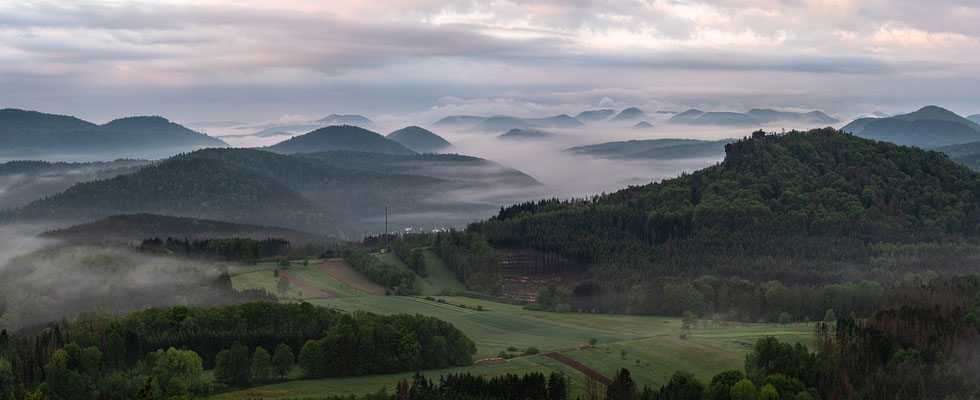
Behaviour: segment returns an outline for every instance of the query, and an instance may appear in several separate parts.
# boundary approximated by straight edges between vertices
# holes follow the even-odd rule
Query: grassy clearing
[[[675,338],[667,337],[658,337],[613,343],[583,350],[564,353],[569,357],[586,365],[607,377],[613,377],[620,368],[630,368],[631,375],[640,387],[646,385],[656,388],[667,382],[675,371],[682,369],[689,371],[706,382],[717,373],[731,369],[742,369],[744,362],[744,357],[735,354],[721,352],[712,348]]]
[[[279,297],[280,299],[293,301],[313,299],[310,294],[292,285],[290,285],[286,293],[281,296],[277,291],[277,283],[278,279],[274,275],[274,268],[251,271],[232,276],[232,282],[233,288],[237,290],[252,289],[263,289],[270,293]]]
[[[752,347],[759,338],[767,336],[774,336],[781,342],[793,344],[801,343],[809,347],[813,346],[813,333],[814,325],[809,323],[796,323],[792,324],[776,326],[771,324],[751,324],[750,326],[728,327],[716,330],[712,329],[698,330],[693,331],[690,340],[694,342],[702,344],[718,349],[744,356],[751,351]]]
[[[279,266],[275,261],[245,266],[230,266],[228,270],[234,288],[238,290],[260,288],[278,296],[280,299],[293,301],[314,299],[312,295],[293,286],[292,285],[285,295],[280,296],[277,291],[278,278],[273,273]],[[295,277],[322,291],[341,297],[350,297],[363,296],[367,294],[328,276],[311,265],[305,266],[298,262],[293,262],[289,268],[284,270]]]
[[[689,339],[679,339],[680,318],[530,312],[517,306],[467,298],[438,296],[450,304],[445,304],[414,297],[386,296],[365,296],[359,297],[310,300],[314,304],[328,306],[348,311],[363,310],[384,314],[417,313],[434,316],[452,323],[477,342],[478,358],[491,357],[510,346],[523,350],[531,345],[545,351],[573,348],[594,337],[600,341],[596,348],[565,352],[567,356],[611,378],[619,368],[628,368],[639,386],[648,385],[655,388],[665,383],[676,370],[687,370],[706,381],[721,371],[743,368],[745,354],[750,350],[736,343],[754,343],[757,338],[770,335],[792,342],[809,343],[812,325],[800,324],[777,326],[770,324],[754,324],[695,330]],[[219,398],[276,397],[314,397],[329,394],[367,394],[386,388],[391,391],[397,381],[411,377],[412,372],[387,375],[290,382],[253,388],[237,392],[222,394]],[[556,361],[540,356],[525,356],[504,364],[476,365],[423,372],[432,380],[449,373],[470,372],[488,376],[509,373],[541,372],[547,374],[556,371],[564,372],[571,380],[573,396],[584,394],[585,379],[582,374]],[[482,306],[490,311],[472,311],[477,306]]]
[[[466,290],[465,285],[459,281],[456,276],[434,251],[430,250],[425,250],[423,254],[425,261],[425,267],[427,275],[425,279],[436,292],[434,293],[422,293],[425,295],[434,295],[438,294],[444,289],[448,289],[460,291]]]
[[[660,387],[676,370],[687,370],[706,381],[722,370],[743,368],[744,358],[759,337],[774,336],[785,342],[812,344],[812,324],[775,325],[771,324],[730,325],[717,328],[693,330],[687,339],[680,339],[680,318],[569,313],[565,314],[528,311],[519,306],[463,297],[432,296],[444,287],[463,286],[434,253],[426,251],[429,276],[424,282],[423,293],[443,302],[416,297],[366,295],[333,279],[312,267],[291,267],[290,273],[322,290],[332,293],[351,289],[360,294],[345,293],[347,297],[309,299],[307,294],[299,292],[310,303],[350,312],[360,310],[383,314],[407,313],[428,315],[448,321],[467,334],[477,345],[477,359],[493,357],[512,346],[522,350],[533,346],[544,352],[574,348],[597,338],[599,347],[565,352],[567,356],[611,378],[619,368],[629,368],[635,381],[641,386]],[[287,382],[222,394],[218,398],[237,398],[314,397],[335,394],[341,395],[374,393],[383,388],[392,391],[396,382],[411,377],[413,372],[386,375]],[[429,379],[436,379],[443,374],[467,372],[490,376],[498,374],[561,371],[570,377],[573,396],[584,394],[585,377],[560,362],[540,356],[525,356],[504,364],[476,365],[423,372]],[[236,287],[275,287],[274,265],[242,267],[233,278]],[[408,270],[406,266],[392,254],[376,255],[386,262]],[[296,294],[289,292],[285,299],[297,300]],[[297,369],[290,378],[299,377]],[[480,306],[486,311],[474,311]]]
[[[331,307],[346,311],[364,310],[381,314],[416,313],[437,317],[452,323],[475,341],[478,350],[477,358],[486,358],[495,356],[501,351],[513,346],[523,350],[529,347],[536,347],[543,351],[572,348],[587,343],[591,337],[597,338],[602,342],[608,342],[638,338],[639,336],[628,334],[582,328],[567,324],[555,324],[542,319],[524,316],[526,312],[520,307],[465,298],[451,297],[437,297],[446,300],[447,304],[430,301],[415,297],[385,296],[367,296],[356,298],[343,298],[310,300],[313,304]],[[478,312],[471,310],[478,305],[483,305],[491,311]],[[463,304],[470,308],[457,307],[458,304]]]

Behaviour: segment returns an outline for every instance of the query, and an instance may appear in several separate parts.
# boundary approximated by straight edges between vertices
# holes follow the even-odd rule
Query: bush
[[[532,346],[533,347],[529,347],[525,350],[524,354],[528,355],[532,355],[540,353],[539,352],[539,350],[537,348]]]
[[[509,346],[507,349],[507,351],[514,352],[520,351],[514,346]]]

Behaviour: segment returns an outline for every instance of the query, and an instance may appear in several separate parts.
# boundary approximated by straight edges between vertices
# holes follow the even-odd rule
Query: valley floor
[[[477,345],[476,360],[493,358],[509,348],[519,349],[514,356],[532,346],[542,353],[514,358],[506,362],[482,363],[461,367],[422,371],[428,379],[437,379],[441,375],[466,372],[488,376],[512,373],[520,375],[531,372],[563,372],[570,378],[573,394],[584,394],[586,378],[583,373],[545,354],[557,351],[573,363],[579,363],[607,378],[612,378],[619,368],[628,368],[638,386],[648,385],[655,388],[667,382],[676,370],[688,370],[704,381],[725,370],[743,368],[744,358],[758,338],[770,335],[792,343],[811,344],[813,325],[733,324],[695,329],[683,340],[680,318],[667,317],[538,312],[525,310],[519,306],[463,297],[431,296],[391,296],[380,294],[376,287],[365,284],[368,280],[339,260],[328,260],[304,266],[294,265],[285,270],[293,277],[303,281],[305,289],[292,285],[281,297],[287,301],[304,301],[349,312],[361,310],[382,314],[416,313],[437,317],[450,322],[469,336]],[[415,374],[406,372],[398,374],[291,381],[218,394],[215,398],[295,398],[374,393],[380,390],[393,391],[396,383]],[[230,273],[236,289],[261,287],[275,293],[274,263],[245,267],[233,267]],[[423,293],[436,293],[448,285],[454,288],[460,285],[444,267],[426,260],[429,273]],[[299,371],[295,369],[289,378],[299,379]],[[587,347],[592,338],[597,340],[597,346]]]

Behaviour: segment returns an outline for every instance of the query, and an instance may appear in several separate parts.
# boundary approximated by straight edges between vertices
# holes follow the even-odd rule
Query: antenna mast
[[[387,254],[388,248],[388,236],[389,232],[388,225],[388,204],[386,204],[385,209],[385,224],[384,245],[384,249]]]

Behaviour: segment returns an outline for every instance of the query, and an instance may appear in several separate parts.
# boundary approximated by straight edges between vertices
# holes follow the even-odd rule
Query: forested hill
[[[341,125],[321,128],[303,135],[297,136],[266,148],[270,151],[283,154],[316,152],[334,150],[346,150],[408,155],[416,153],[397,142],[386,138],[379,134],[359,127],[347,125]]]
[[[111,179],[77,184],[60,194],[36,201],[13,212],[11,217],[18,219],[43,220],[89,221],[93,219],[121,213],[149,213],[226,220],[224,221],[291,227],[304,230],[315,229],[317,233],[334,234],[333,227],[311,203],[286,186],[259,172],[219,160],[177,158],[143,168],[133,174],[121,175]]]
[[[76,154],[113,153],[113,157],[133,156],[142,152],[158,152],[164,149],[174,151],[210,147],[227,147],[223,141],[191,130],[160,117],[131,117],[118,119],[100,126],[74,117],[14,109],[1,109],[0,117],[0,155],[21,156],[25,154]]]
[[[592,265],[640,266],[656,273],[720,273],[752,275],[768,265],[781,271],[768,271],[771,279],[833,279],[865,276],[858,270],[851,272],[836,269],[844,262],[878,275],[896,271],[872,271],[872,258],[883,255],[881,249],[873,250],[876,241],[905,243],[943,239],[956,240],[975,237],[980,231],[980,174],[953,162],[941,153],[860,138],[828,129],[759,136],[727,145],[724,163],[659,183],[633,187],[586,201],[560,202],[555,200],[511,206],[487,221],[471,224],[469,229],[484,234],[493,245],[505,247],[526,246],[559,253]],[[959,260],[932,267],[956,269],[968,261]]]

